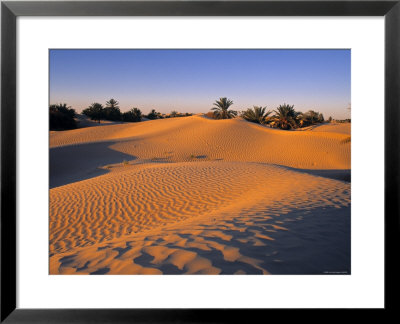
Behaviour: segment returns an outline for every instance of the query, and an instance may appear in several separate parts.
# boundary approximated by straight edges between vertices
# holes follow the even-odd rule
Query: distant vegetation
[[[181,113],[174,110],[169,114],[163,114],[152,109],[148,115],[143,115],[140,109],[134,107],[128,111],[122,113],[120,110],[118,101],[114,99],[110,99],[104,106],[101,103],[95,102],[81,112],[95,122],[101,123],[101,120],[128,122],[139,122],[146,118],[151,120],[156,119],[181,117],[192,116],[192,113]],[[49,106],[49,112],[50,130],[64,130],[77,128],[76,111],[70,107],[65,103],[55,104]]]
[[[266,107],[254,106],[241,113],[241,117],[249,121],[260,124],[269,126],[275,128],[279,128],[285,130],[300,128],[309,126],[324,122],[324,118],[322,114],[314,111],[310,110],[305,113],[299,112],[295,110],[293,105],[284,104],[279,106],[274,110],[266,111]]]
[[[351,119],[345,119],[343,120],[333,120],[334,122],[339,123],[350,123],[351,121]]]
[[[73,129],[77,127],[76,122],[74,118],[76,114],[75,110],[68,106],[64,102],[63,104],[59,103],[61,104],[49,105],[49,120],[50,130],[62,130]]]
[[[140,122],[142,119],[142,112],[137,108],[132,108],[132,109],[122,114],[122,120],[126,122]]]
[[[293,105],[284,104],[279,106],[274,110],[267,110],[267,107],[255,106],[239,113],[241,117],[248,121],[276,128],[287,130],[310,126],[313,125],[324,122],[323,114],[310,110],[305,113],[299,112],[295,110]],[[224,97],[214,102],[214,106],[211,111],[206,114],[207,117],[217,119],[227,119],[236,117],[238,114],[236,111],[228,109],[233,105],[233,101],[225,97]]]
[[[322,113],[316,112],[312,110],[310,110],[305,113],[300,113],[299,117],[299,121],[300,127],[305,127],[316,124],[325,122],[324,121],[324,117]]]
[[[173,111],[169,114],[163,114],[153,109],[146,115],[143,114],[140,109],[134,107],[130,110],[126,112],[121,113],[119,106],[119,102],[114,99],[110,99],[110,100],[106,102],[106,106],[104,107],[99,103],[94,103],[90,106],[82,111],[83,114],[87,116],[93,120],[100,122],[102,120],[116,121],[131,122],[140,122],[144,118],[150,119],[150,120],[166,118],[181,117],[191,116],[191,113],[180,113],[176,111]]]
[[[152,109],[150,113],[145,117],[148,119],[153,120],[158,118],[159,114],[159,113],[154,110],[156,109]]]
[[[303,113],[295,110],[294,105],[284,104],[279,106],[274,110],[267,110],[267,107],[259,106],[254,106],[240,113],[241,117],[248,121],[275,128],[286,130],[301,128],[310,126],[325,122],[323,114],[312,110]],[[140,109],[134,107],[128,111],[121,113],[118,100],[111,99],[106,102],[105,106],[97,102],[93,103],[88,107],[82,111],[84,115],[99,123],[103,120],[127,122],[140,122],[145,118],[150,120],[191,116],[191,113],[183,113],[173,110],[168,114],[163,114],[153,109],[145,116]],[[76,114],[75,110],[68,106],[65,104],[50,105],[50,130],[57,130],[72,129],[77,127],[75,119]],[[221,97],[213,103],[212,111],[208,112],[205,116],[215,119],[230,119],[238,116],[238,112],[230,108],[234,102],[226,97]],[[326,122],[335,122],[342,123],[351,122],[351,119],[335,120],[330,117]]]
[[[163,117],[161,118],[168,118],[185,117],[194,115],[191,113],[180,113],[174,110],[173,112],[172,110],[170,114],[163,114]]]

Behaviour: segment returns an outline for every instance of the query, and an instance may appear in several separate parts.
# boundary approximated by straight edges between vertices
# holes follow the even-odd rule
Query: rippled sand
[[[239,119],[229,120],[210,120],[201,116],[194,116],[137,123],[100,126],[61,132],[50,132],[50,274],[57,274],[279,274],[316,274],[334,272],[350,273],[350,181],[341,181],[349,177],[350,163],[349,123],[346,133],[342,124],[336,133],[329,124],[309,131],[297,132],[274,130]]]

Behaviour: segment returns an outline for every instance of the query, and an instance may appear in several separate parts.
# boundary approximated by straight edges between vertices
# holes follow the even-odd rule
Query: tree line
[[[87,116],[93,120],[100,122],[100,120],[118,121],[129,122],[140,122],[144,118],[150,119],[150,120],[166,118],[177,117],[191,116],[193,114],[187,113],[183,114],[173,110],[170,114],[163,114],[153,109],[146,115],[141,112],[141,110],[135,107],[131,108],[128,112],[121,113],[118,101],[111,99],[106,102],[106,107],[99,103],[93,103],[87,108],[82,111],[83,114]]]
[[[283,104],[278,106],[275,110],[269,110],[265,107],[259,106],[255,106],[239,113],[236,111],[229,108],[233,105],[233,101],[225,97],[215,101],[208,116],[217,119],[228,119],[233,118],[239,115],[248,121],[269,126],[274,128],[278,128],[286,130],[300,128],[309,126],[325,122],[323,114],[312,110],[310,110],[305,113],[294,110],[294,105]],[[330,116],[328,122],[333,121]]]
[[[119,103],[116,99],[110,99],[105,106],[97,102],[93,103],[88,107],[82,111],[82,114],[99,123],[103,120],[127,122],[139,122],[146,118],[152,120],[156,119],[182,117],[191,116],[191,113],[180,113],[174,110],[169,114],[163,114],[153,109],[146,115],[141,112],[141,110],[135,107],[126,112],[120,112]],[[60,104],[50,105],[50,130],[64,130],[77,128],[77,123],[75,119],[76,115],[76,111],[70,107],[65,103]]]
[[[325,122],[323,114],[312,110],[303,113],[295,110],[293,105],[284,104],[279,106],[274,110],[269,110],[265,107],[259,106],[254,106],[244,111],[240,112],[230,109],[233,104],[233,101],[225,97],[215,101],[211,110],[213,110],[206,115],[215,119],[228,119],[240,116],[248,121],[276,128],[287,130],[305,127]],[[105,106],[99,103],[93,103],[81,112],[83,114],[95,121],[107,120],[111,121],[134,122],[139,122],[144,118],[152,120],[156,119],[167,118],[191,116],[193,114],[173,111],[169,114],[163,114],[152,109],[149,114],[144,115],[139,108],[134,107],[128,111],[121,113],[118,100],[110,99]],[[77,127],[76,114],[75,110],[65,104],[65,103],[54,105],[50,105],[50,130],[54,130],[73,129]],[[328,121],[331,122],[333,118],[329,117]]]
[[[110,99],[110,100],[106,102],[105,108],[102,104],[95,102],[97,103],[92,103],[89,107],[83,110],[82,113],[92,119],[92,120],[100,122],[101,120],[118,121],[137,122],[141,121],[142,117],[142,112],[137,108],[133,108],[125,113],[121,113],[118,102],[114,99]]]

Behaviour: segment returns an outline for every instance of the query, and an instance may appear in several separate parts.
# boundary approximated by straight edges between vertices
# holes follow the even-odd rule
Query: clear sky
[[[126,111],[133,107],[137,107],[147,114],[152,108],[166,114],[173,110],[196,113],[209,111],[214,101],[221,97],[229,97],[234,103],[232,109],[240,111],[255,105],[264,106],[271,110],[284,103],[295,105],[296,110],[304,112],[311,109],[322,112],[325,118],[331,117],[339,119],[350,118],[348,107],[351,101],[351,50],[50,50],[50,103],[66,103],[79,112],[94,102],[104,103],[111,98],[119,100],[121,111]]]

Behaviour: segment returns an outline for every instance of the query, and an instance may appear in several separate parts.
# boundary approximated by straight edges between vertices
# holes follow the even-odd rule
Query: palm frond
[[[219,98],[219,100],[216,100],[213,104],[213,106],[216,106],[211,108],[214,112],[215,118],[220,119],[227,119],[235,117],[237,114],[237,112],[232,110],[228,110],[231,105],[233,105],[233,101],[224,97],[223,98]]]

